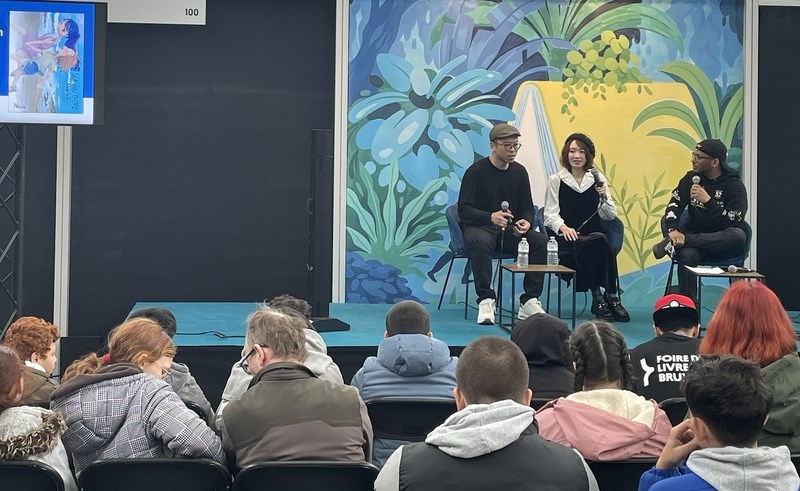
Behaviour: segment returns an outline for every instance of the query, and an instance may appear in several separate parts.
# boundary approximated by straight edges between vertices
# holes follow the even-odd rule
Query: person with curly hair
[[[589,461],[610,461],[625,460],[635,457],[658,457],[668,439],[672,426],[665,412],[652,400],[647,400],[631,391],[633,382],[632,365],[624,338],[620,332],[609,323],[601,321],[585,322],[572,333],[570,340],[570,349],[575,370],[574,387],[575,392],[567,397],[547,402],[536,415],[540,434],[547,439],[576,449]]]
[[[24,387],[23,366],[16,352],[8,346],[0,345],[0,461],[25,460],[37,461],[49,465],[61,476],[66,491],[76,491],[77,487],[70,468],[66,451],[60,437],[65,429],[65,422],[60,414],[46,409],[32,406],[20,405]]]
[[[24,363],[23,373],[24,389],[21,402],[25,404],[44,406],[49,406],[50,395],[59,386],[51,377],[57,361],[56,354],[56,343],[60,337],[58,328],[43,319],[31,316],[24,316],[13,322],[9,327],[4,338],[3,342],[14,350]]]

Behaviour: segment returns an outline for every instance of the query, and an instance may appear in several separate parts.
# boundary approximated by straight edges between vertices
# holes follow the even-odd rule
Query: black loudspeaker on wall
[[[312,307],[312,321],[317,332],[336,331],[346,331],[350,329],[350,325],[336,318],[329,317],[329,304],[331,299],[333,234],[333,183],[334,179],[333,160],[333,129],[312,129],[311,134],[310,169],[310,186],[311,194],[307,201],[307,210],[309,219],[308,246],[308,286],[309,296],[308,300]]]

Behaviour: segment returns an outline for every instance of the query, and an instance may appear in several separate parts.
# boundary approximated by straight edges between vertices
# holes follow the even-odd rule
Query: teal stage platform
[[[257,302],[138,302],[131,310],[158,305],[170,309],[176,316],[178,328],[174,341],[178,349],[177,361],[187,363],[213,405],[217,405],[232,364],[240,358],[245,333],[245,319],[257,306]],[[377,304],[330,304],[330,315],[351,325],[349,331],[320,333],[328,346],[328,352],[340,367],[346,382],[350,380],[367,356],[374,355],[385,331],[384,318],[391,305]],[[483,326],[475,323],[475,311],[470,310],[468,319],[464,319],[464,304],[444,306],[440,311],[433,305],[427,305],[431,318],[431,329],[436,337],[445,341],[456,356],[471,340],[486,335],[510,336],[506,331],[497,326]],[[626,305],[631,315],[631,322],[615,324],[625,337],[629,348],[649,340],[653,335],[650,305]],[[577,324],[594,319],[585,305],[584,296],[579,294],[577,304]],[[703,323],[707,323],[712,312],[708,307],[714,307],[718,299],[707,295],[704,304]],[[797,313],[789,312],[797,326]],[[561,313],[566,317],[569,313],[569,306]]]

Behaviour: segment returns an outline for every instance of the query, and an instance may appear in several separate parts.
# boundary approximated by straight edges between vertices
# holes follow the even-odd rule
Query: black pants
[[[568,241],[562,236],[557,237],[561,262],[565,266],[576,270],[576,282],[575,289],[579,292],[596,289],[602,287],[610,294],[616,294],[618,273],[616,259],[605,233],[599,232],[592,232],[585,235],[580,235],[577,241]]]
[[[730,227],[721,231],[706,233],[698,233],[686,232],[684,245],[675,249],[674,259],[678,264],[678,277],[680,293],[691,297],[696,300],[697,296],[697,286],[696,279],[684,266],[696,266],[709,259],[723,259],[741,254],[744,248],[746,240],[746,234],[742,229],[735,227]]]
[[[495,299],[496,295],[491,286],[492,264],[491,257],[493,252],[500,249],[502,231],[494,226],[486,226],[482,227],[466,226],[464,230],[464,237],[473,273],[478,302],[488,298]],[[535,231],[529,230],[524,236],[529,244],[529,264],[546,264],[546,246],[548,239],[546,235]],[[524,292],[520,297],[521,305],[531,298],[538,298],[541,294],[543,286],[543,273],[526,273],[523,282]],[[506,229],[503,241],[503,251],[515,254],[521,238],[514,235],[510,229]]]

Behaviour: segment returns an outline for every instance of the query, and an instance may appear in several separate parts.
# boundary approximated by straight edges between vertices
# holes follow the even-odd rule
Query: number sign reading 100
[[[114,23],[164,24],[206,25],[206,0],[105,0],[108,6],[108,21]]]

